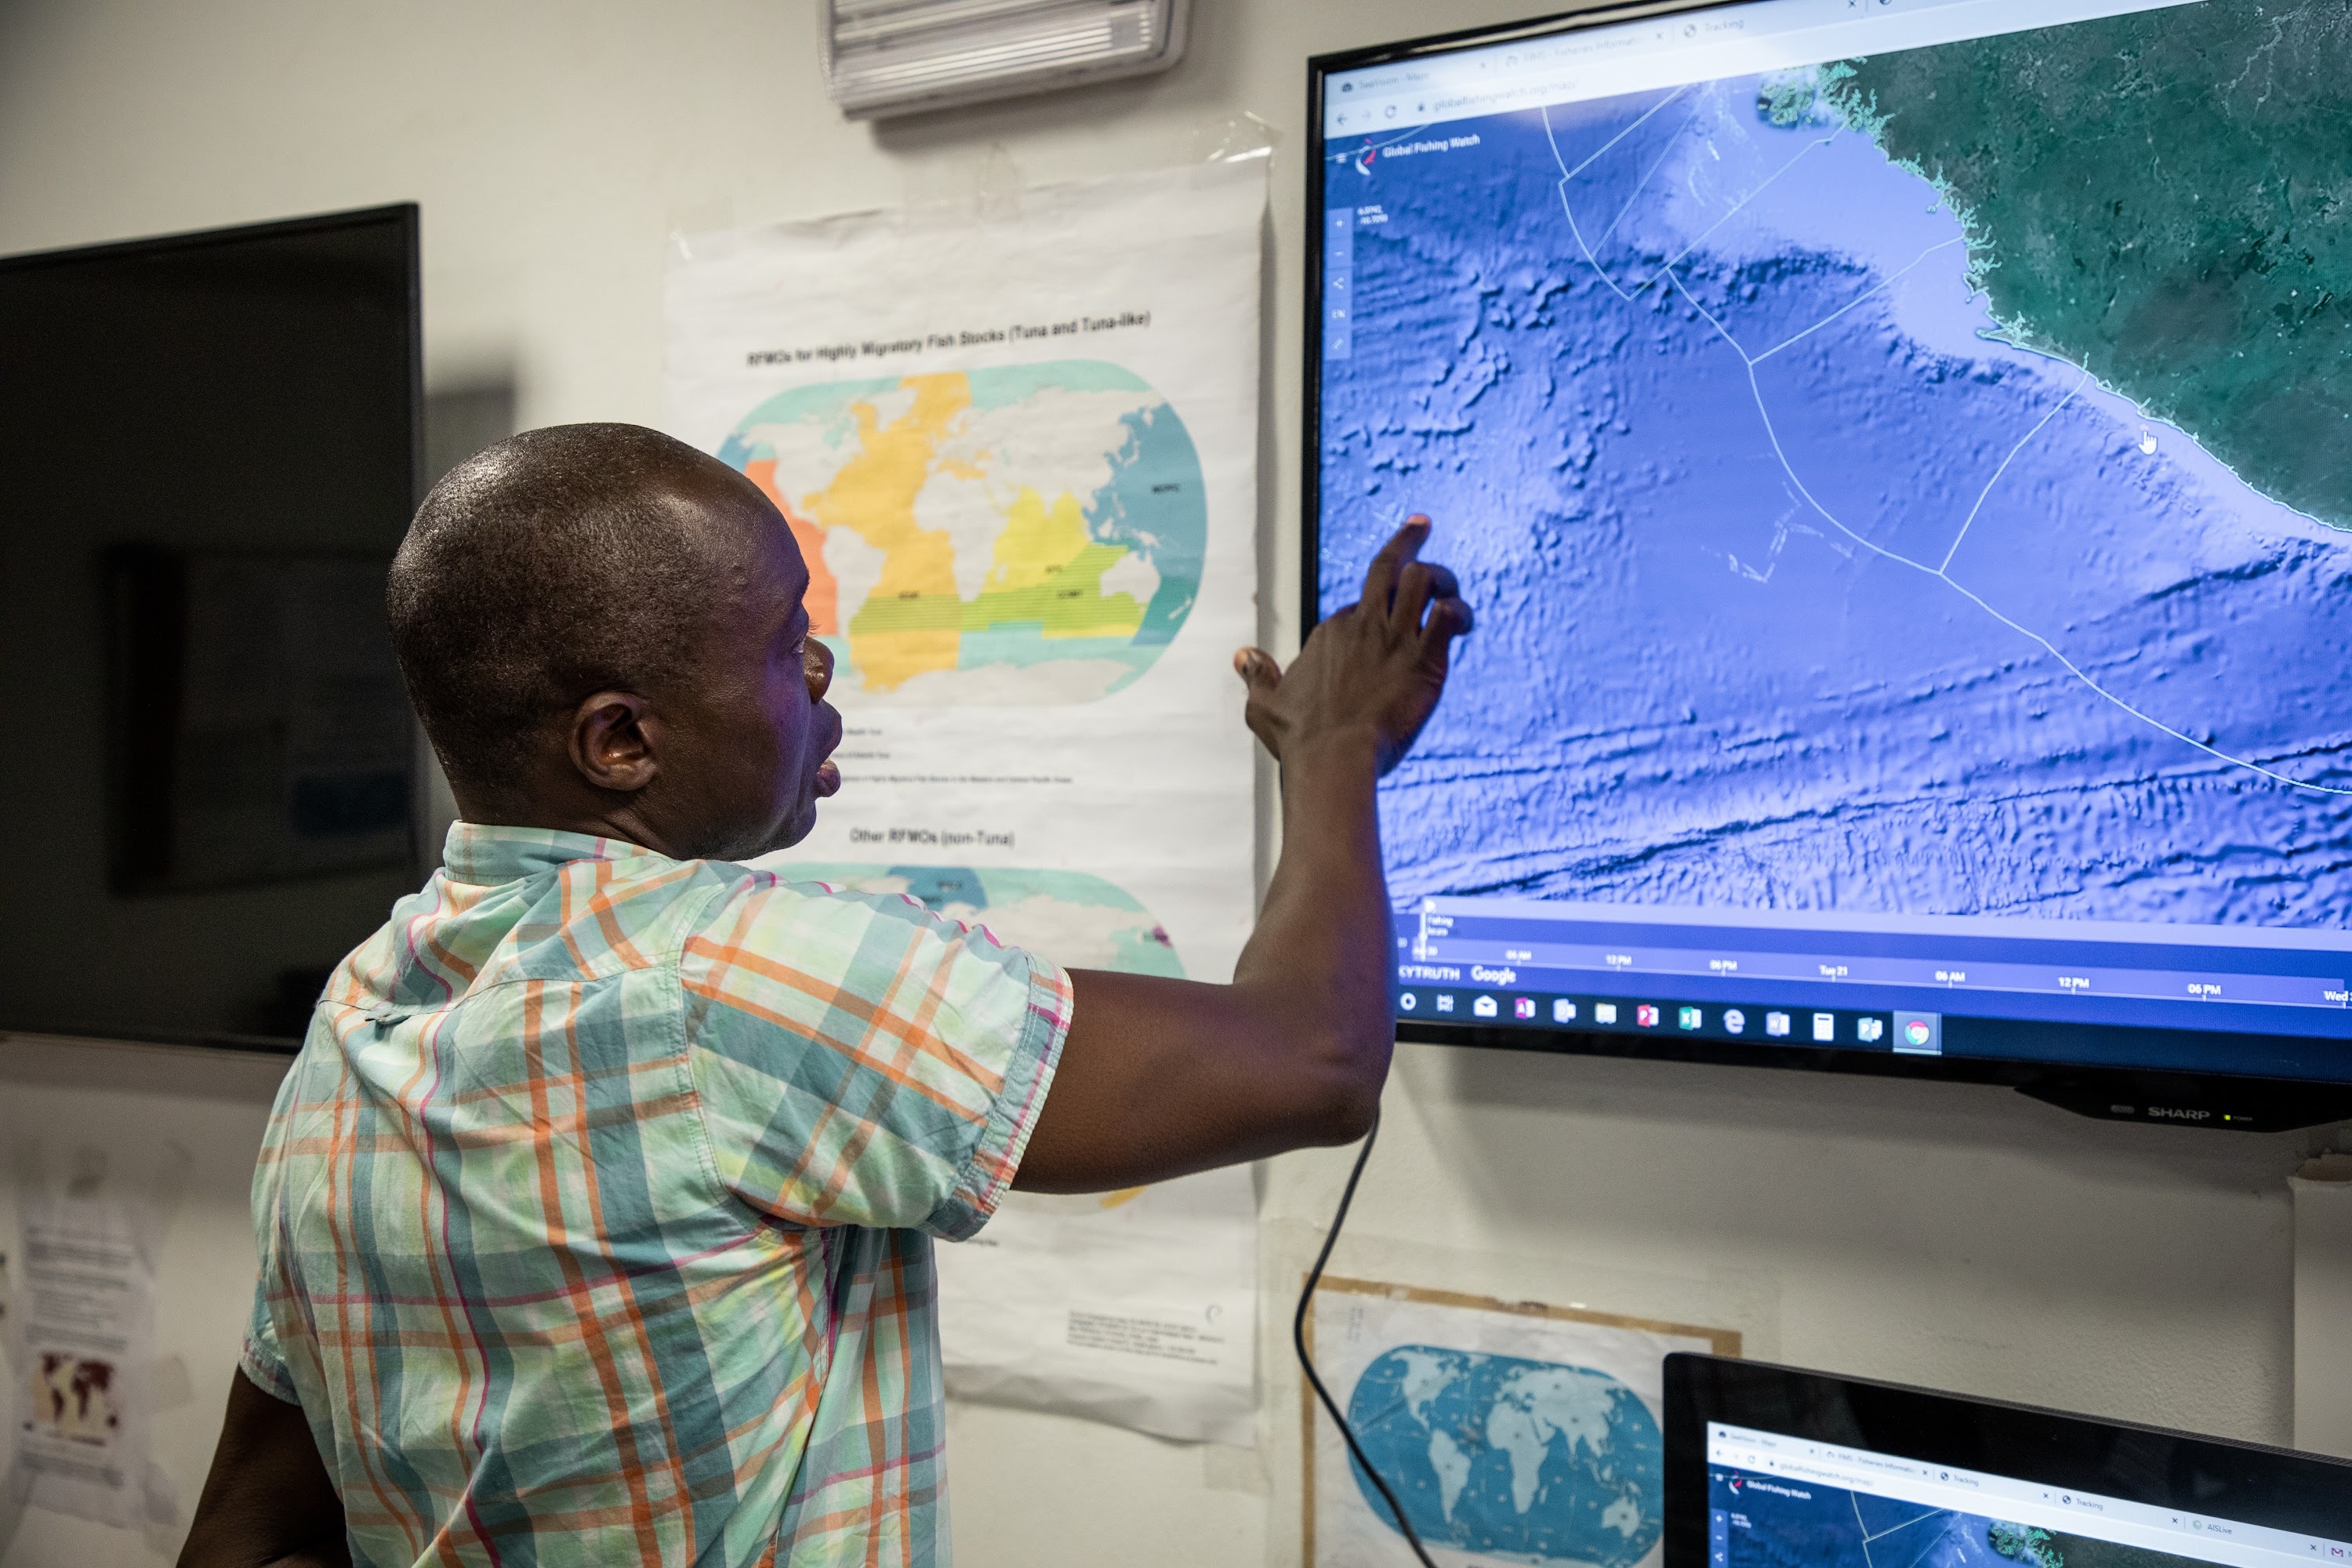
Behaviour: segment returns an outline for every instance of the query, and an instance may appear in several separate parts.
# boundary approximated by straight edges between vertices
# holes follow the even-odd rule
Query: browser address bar
[[[1932,1480],[1903,1468],[1892,1466],[1882,1471],[1831,1461],[1794,1458],[1783,1454],[1769,1454],[1719,1439],[1710,1446],[1710,1461],[1794,1479],[1812,1480],[1850,1489],[1873,1490],[1885,1488],[1890,1481],[1925,1488],[1946,1488],[1965,1498],[1983,1499],[1982,1484],[1971,1479]]]

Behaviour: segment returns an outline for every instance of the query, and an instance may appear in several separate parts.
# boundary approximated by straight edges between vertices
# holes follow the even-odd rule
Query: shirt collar
[[[445,841],[444,866],[448,878],[464,883],[494,886],[551,871],[569,862],[583,859],[620,860],[660,858],[656,852],[619,838],[537,827],[481,825],[460,820],[452,823]]]

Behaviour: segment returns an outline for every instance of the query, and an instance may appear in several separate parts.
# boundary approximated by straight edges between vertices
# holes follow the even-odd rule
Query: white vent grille
[[[831,97],[851,118],[879,118],[1168,68],[1181,56],[1189,0],[829,0],[823,9],[824,63]]]

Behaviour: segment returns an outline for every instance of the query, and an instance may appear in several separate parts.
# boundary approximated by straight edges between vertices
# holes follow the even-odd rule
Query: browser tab
[[[1666,21],[1638,21],[1589,27],[1550,38],[1335,74],[1327,87],[1327,132],[1515,110],[1899,48],[1916,47],[2179,3],[2170,0],[1943,0],[1927,4],[1856,5],[1841,1],[1786,0],[1780,5],[1746,5]],[[1578,68],[1606,63],[1606,71]]]

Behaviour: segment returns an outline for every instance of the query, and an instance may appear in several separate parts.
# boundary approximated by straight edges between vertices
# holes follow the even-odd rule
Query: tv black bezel
[[[408,509],[413,511],[421,500],[425,463],[421,239],[421,205],[412,201],[0,256],[0,272],[26,271],[348,229],[386,224],[395,230],[405,269],[406,343],[410,446]],[[0,1040],[16,1035],[168,1045],[190,1045],[267,1055],[293,1056],[301,1046],[300,1038],[213,1029],[164,1030],[135,1026],[98,1026],[43,1021],[15,1026],[0,1012]],[[414,868],[421,877],[425,862],[424,846],[413,846]],[[412,815],[421,810],[422,778],[412,788]]]
[[[1710,1544],[1706,1425],[1710,1421],[2146,1504],[2327,1538],[2352,1536],[2352,1463],[2281,1448],[1915,1387],[1723,1357],[1676,1352],[1664,1359],[1664,1568],[1709,1568]]]
[[[2004,1086],[2084,1117],[2270,1132],[2352,1119],[2352,1083],[2052,1062],[2015,1058],[1908,1055],[1842,1048],[1747,1047],[1727,1042],[1534,1026],[1496,1026],[1398,1019],[1399,1041],[1566,1054],[1838,1072]],[[1662,15],[1730,9],[1769,0],[1659,0],[1655,3],[1576,7],[1522,21],[1485,26],[1314,56],[1307,63],[1307,122],[1309,142],[1303,229],[1307,237],[1300,315],[1304,329],[1300,511],[1301,641],[1320,618],[1320,407],[1324,276],[1321,223],[1329,163],[1323,136],[1325,80],[1333,73]],[[2053,1026],[2050,1028],[2096,1028],[2122,1034],[2147,1033],[2120,1026]],[[2241,1032],[2214,1032],[2218,1040],[2262,1039]]]

